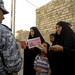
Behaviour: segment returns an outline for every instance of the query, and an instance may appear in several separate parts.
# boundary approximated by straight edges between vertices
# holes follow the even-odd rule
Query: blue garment
[[[7,75],[6,72],[7,72],[11,74],[8,74],[8,75],[15,75],[13,74],[14,72],[18,72],[21,69],[21,65],[22,65],[22,59],[19,48],[17,44],[16,41],[11,31],[10,28],[7,27],[7,26],[4,26],[4,25],[0,24],[0,75]],[[5,72],[5,71],[7,71]],[[4,62],[4,63],[3,63]]]

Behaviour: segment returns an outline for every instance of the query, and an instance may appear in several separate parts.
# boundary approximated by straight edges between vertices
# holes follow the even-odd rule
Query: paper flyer
[[[19,41],[20,44],[24,46],[28,46],[27,45],[26,41]]]
[[[29,49],[30,48],[31,48],[35,47],[42,44],[41,43],[40,37],[38,37],[36,38],[30,39],[27,41]]]

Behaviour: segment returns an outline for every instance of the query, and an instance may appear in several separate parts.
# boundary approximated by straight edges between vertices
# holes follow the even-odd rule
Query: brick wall
[[[72,28],[75,32],[75,0],[52,0],[52,1],[37,9],[36,10],[36,25],[40,31],[47,42],[49,42],[49,35],[53,32],[55,32],[55,26],[57,22],[61,20],[64,21],[70,22],[72,24]]]

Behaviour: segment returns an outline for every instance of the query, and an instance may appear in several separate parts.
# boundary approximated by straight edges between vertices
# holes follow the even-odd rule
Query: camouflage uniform
[[[11,31],[8,27],[1,24],[0,25],[0,75],[14,75],[14,72],[18,72],[21,68],[22,63],[22,59],[21,56],[20,51],[17,44],[16,45],[16,41],[14,37],[15,36],[13,36]],[[10,74],[5,73],[7,72]]]

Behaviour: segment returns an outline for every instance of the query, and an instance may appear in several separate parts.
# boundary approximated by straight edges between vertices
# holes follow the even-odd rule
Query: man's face
[[[2,10],[0,8],[0,23],[2,23],[3,18],[4,20],[4,15]]]

